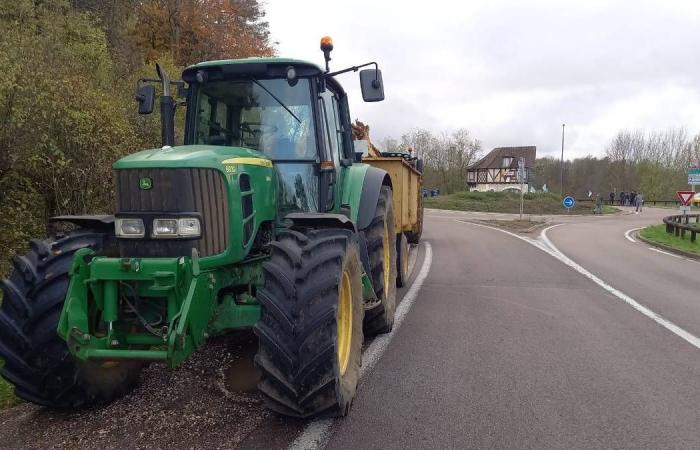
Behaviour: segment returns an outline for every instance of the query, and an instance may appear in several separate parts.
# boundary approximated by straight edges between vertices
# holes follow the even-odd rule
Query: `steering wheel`
[[[241,122],[240,127],[242,132],[247,132],[254,135],[265,132],[269,132],[272,133],[278,131],[278,127],[273,125],[259,123],[245,122]]]
[[[207,121],[207,126],[212,129],[219,133],[222,133],[230,137],[234,137],[235,138],[236,136],[234,132],[223,127],[217,123],[215,122]]]

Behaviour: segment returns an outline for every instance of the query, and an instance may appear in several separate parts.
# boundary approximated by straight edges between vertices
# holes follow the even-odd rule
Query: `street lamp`
[[[563,166],[564,144],[564,136],[565,124],[562,124],[562,136],[561,153],[560,174],[560,186],[561,194],[564,195],[563,174]]]

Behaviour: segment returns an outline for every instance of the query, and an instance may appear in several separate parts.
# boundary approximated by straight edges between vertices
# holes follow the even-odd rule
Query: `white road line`
[[[459,222],[491,229],[513,236],[530,244],[549,254],[591,280],[608,292],[626,303],[636,310],[683,339],[700,350],[700,339],[667,319],[648,308],[640,304],[631,297],[613,287],[572,260],[561,252],[548,238],[546,233],[553,228],[564,224],[554,225],[543,229],[540,235],[541,242],[504,230],[497,228],[479,224],[457,220]]]
[[[360,368],[360,379],[368,374],[386,350],[389,344],[397,332],[414,302],[423,284],[429,273],[432,262],[432,249],[429,242],[425,242],[425,255],[421,269],[413,283],[396,309],[393,330],[389,333],[377,337],[362,355],[362,364]],[[335,419],[326,419],[311,421],[290,446],[289,450],[315,450],[323,447],[330,436],[330,429]]]
[[[700,339],[657,313],[639,303],[631,297],[608,284],[604,281],[588,271],[565,255],[549,240],[546,234],[548,230],[554,227],[548,227],[541,231],[541,238],[552,251],[552,255],[575,270],[593,281],[611,294],[627,303],[633,308],[686,341],[700,350]]]
[[[679,259],[685,259],[681,257],[681,256],[673,254],[669,252],[664,251],[653,247],[648,247],[648,249],[659,253],[673,257]]]
[[[624,233],[625,238],[631,242],[634,243],[638,242],[633,238],[631,237],[631,233],[642,229],[640,226],[639,228],[635,228],[628,230]]]

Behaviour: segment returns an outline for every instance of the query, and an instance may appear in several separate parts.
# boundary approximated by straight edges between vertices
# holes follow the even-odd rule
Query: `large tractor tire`
[[[283,415],[305,418],[312,417],[336,417],[346,415],[354,397],[358,381],[363,337],[362,323],[364,314],[362,288],[362,271],[356,237],[351,231],[338,229],[324,229],[305,232],[293,231],[283,232],[272,245],[271,258],[264,264],[265,278],[264,288],[257,292],[263,314],[254,329],[260,343],[255,361],[261,372],[260,391],[264,394],[268,408]]]
[[[23,256],[15,256],[13,260],[14,270],[8,279],[0,281],[4,295],[0,311],[0,357],[6,361],[1,372],[3,377],[15,386],[15,392],[18,397],[37,404],[59,408],[75,408],[108,402],[127,392],[137,383],[142,364],[126,362],[97,364],[90,362],[79,362],[69,353],[67,343],[57,335],[57,325],[69,283],[69,271],[75,250],[88,247],[100,254],[113,240],[109,234],[85,230],[77,230],[70,233],[53,236],[45,240],[31,240],[29,252]]]
[[[369,227],[365,229],[372,283],[378,300],[377,305],[365,311],[364,330],[365,334],[369,336],[390,332],[393,327],[396,304],[396,277],[397,273],[396,260],[396,239],[392,192],[391,188],[387,186],[382,186],[374,217]]]
[[[405,234],[403,233],[398,236],[396,241],[397,249],[397,275],[396,279],[397,287],[403,287],[407,284],[409,275],[409,245]]]

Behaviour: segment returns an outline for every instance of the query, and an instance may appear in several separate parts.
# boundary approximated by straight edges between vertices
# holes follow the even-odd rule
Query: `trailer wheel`
[[[407,284],[409,275],[409,247],[406,235],[403,233],[397,236],[397,277],[396,279],[397,287],[403,287]]]
[[[130,362],[108,363],[79,362],[69,352],[66,342],[57,335],[57,326],[69,282],[69,270],[75,251],[81,248],[90,248],[99,254],[112,242],[110,234],[80,229],[65,235],[54,235],[45,240],[31,240],[28,254],[13,258],[14,270],[8,279],[0,281],[4,296],[0,312],[0,356],[6,361],[1,373],[4,378],[15,386],[15,395],[28,401],[42,405],[59,408],[75,408],[108,402],[128,392],[137,382],[143,364]]]
[[[423,201],[423,197],[420,188],[418,194],[417,223],[417,227],[414,231],[406,232],[407,239],[409,243],[414,244],[419,244],[422,235],[424,214]]]
[[[290,231],[281,234],[278,241],[272,242],[272,251],[269,261],[264,264],[265,278],[264,288],[257,292],[263,314],[253,330],[260,340],[255,362],[261,372],[260,391],[264,394],[267,407],[280,414],[296,417],[335,417],[347,415],[358,383],[363,336],[362,323],[364,313],[362,289],[362,271],[356,237],[351,231],[342,229],[323,229],[308,232]]]
[[[375,213],[375,217],[365,232],[366,236],[372,282],[376,295],[379,300],[375,306],[365,312],[365,335],[373,335],[390,332],[393,326],[396,303],[396,239],[392,193],[391,187],[382,186]]]

